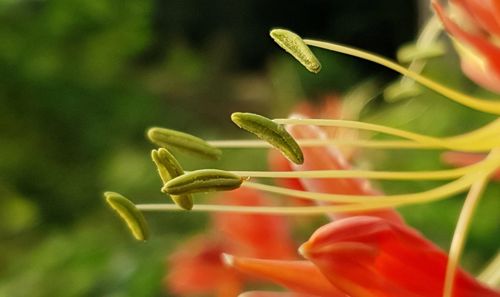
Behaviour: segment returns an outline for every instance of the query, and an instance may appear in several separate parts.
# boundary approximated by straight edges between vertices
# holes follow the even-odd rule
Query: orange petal
[[[379,193],[370,186],[368,181],[364,179],[354,178],[334,178],[330,179],[301,179],[301,182],[305,189],[312,192],[316,192],[336,194],[359,195],[374,195]],[[305,170],[344,170],[352,168],[348,162],[337,148],[333,146],[327,147],[306,147],[302,148],[304,156],[304,162],[301,166],[293,164],[293,168],[298,171]],[[318,126],[297,125],[295,126],[289,126],[288,130],[295,139],[324,139],[328,137],[325,134]],[[392,209],[386,209],[377,211],[365,212],[362,214],[382,217],[397,223],[403,223],[402,219],[396,211]],[[360,215],[359,214],[337,214],[331,216],[337,218],[355,215]]]
[[[317,230],[305,244],[300,249],[304,256],[313,262],[333,284],[351,296],[360,297],[390,297],[394,296],[409,297],[441,297],[443,292],[443,286],[447,261],[447,255],[431,242],[426,239],[419,233],[410,227],[391,223],[379,218],[364,216],[348,218],[331,223]],[[485,287],[463,271],[458,269],[455,280],[454,297],[499,297],[500,293]]]
[[[266,279],[279,284],[295,292],[321,296],[340,297],[346,297],[348,296],[333,286],[317,268],[310,261],[290,261],[268,260],[238,257],[226,254],[223,257],[225,263],[229,266],[252,276]]]
[[[263,258],[290,259],[295,258],[295,254],[296,247],[294,243],[290,232],[291,227],[287,217],[281,216],[250,214],[218,213],[213,216],[214,224],[214,229],[223,234],[228,240],[235,250],[240,254],[247,256]],[[269,204],[269,199],[263,196],[261,192],[247,188],[241,188],[233,191],[224,193],[218,197],[218,203],[229,205],[236,205],[257,206]]]

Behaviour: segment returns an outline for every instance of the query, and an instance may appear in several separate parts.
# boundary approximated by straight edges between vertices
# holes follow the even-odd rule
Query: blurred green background
[[[232,111],[255,111],[271,116],[286,116],[294,104],[302,100],[319,100],[324,94],[345,92],[366,78],[377,77],[381,87],[398,76],[376,65],[340,55],[316,51],[324,67],[319,75],[311,75],[275,45],[268,36],[269,28],[287,27],[304,36],[341,42],[392,57],[399,46],[415,38],[420,22],[429,11],[414,1],[306,1],[294,3],[287,1],[226,1],[62,0],[0,0],[0,296],[169,296],[161,281],[166,272],[165,259],[179,241],[204,227],[206,215],[160,214],[148,215],[155,236],[146,244],[136,243],[103,202],[102,191],[116,190],[138,202],[162,201],[159,180],[148,154],[153,147],[144,139],[145,128],[155,125],[182,130],[210,139],[244,137],[228,119]],[[369,120],[436,135],[459,133],[480,126],[492,118],[455,105],[428,91],[417,98],[387,105],[378,95],[364,114]],[[492,185],[478,211],[464,262],[474,272],[495,252],[499,223],[497,215],[499,187]],[[447,248],[460,206],[460,198],[433,204],[402,209],[407,219],[438,243]],[[365,152],[362,157],[382,168],[406,170],[441,168],[437,152]],[[426,72],[437,79],[471,92],[477,91],[460,73],[455,56],[451,55],[430,63]],[[250,162],[243,150],[228,151],[220,163],[204,165],[235,169],[264,169],[265,151]],[[414,192],[437,184],[424,182],[382,184],[386,192]],[[180,158],[187,168],[197,168],[189,158]]]

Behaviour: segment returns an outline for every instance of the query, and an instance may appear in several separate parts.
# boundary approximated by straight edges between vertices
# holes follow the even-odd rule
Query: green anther
[[[222,191],[226,191],[236,189],[240,187],[243,181],[242,177],[226,171],[214,169],[204,169],[187,173],[183,175],[173,179],[165,184],[163,191],[175,195],[199,192]]]
[[[119,194],[114,192],[105,192],[104,195],[108,204],[114,209],[125,222],[132,233],[135,239],[143,241],[147,240],[149,236],[148,226],[144,217],[142,214],[131,201]]]
[[[152,159],[156,166],[160,176],[164,184],[176,177],[183,175],[184,171],[178,162],[170,152],[164,148],[160,148],[160,149],[152,151],[151,155]],[[190,194],[184,195],[169,195],[175,204],[182,208],[187,210],[191,210],[193,206],[193,200]]]
[[[414,43],[411,43],[404,45],[398,49],[397,54],[397,58],[398,62],[403,63],[409,63],[415,60],[419,60],[419,59],[423,60],[438,57],[444,55],[446,52],[446,45],[442,42],[437,41],[427,46],[418,46]]]
[[[283,125],[278,124],[267,118],[253,113],[242,113],[238,112],[232,114],[231,117],[232,121],[241,128],[250,132],[269,143],[277,149],[281,151],[284,156],[296,164],[302,164],[304,161],[304,157],[301,148],[290,134],[286,130]]]
[[[161,147],[168,148],[173,147],[186,152],[194,154],[203,158],[214,160],[219,159],[222,153],[219,149],[209,144],[202,139],[189,134],[165,128],[154,127],[147,130],[147,136],[151,142]]]
[[[303,65],[309,71],[314,73],[318,73],[321,69],[321,64],[313,53],[300,36],[288,30],[284,29],[274,29],[270,31],[270,35],[277,44],[284,49],[289,53]]]
[[[402,83],[400,80],[398,80],[386,87],[383,93],[384,100],[391,103],[404,99],[412,98],[422,94],[422,90],[416,83],[410,82],[407,84]]]

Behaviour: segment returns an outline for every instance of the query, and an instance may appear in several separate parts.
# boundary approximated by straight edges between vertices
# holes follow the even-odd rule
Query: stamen
[[[415,51],[408,52],[409,46],[404,46],[397,51],[397,60],[401,63],[411,63],[408,69],[420,72],[420,68],[417,70],[412,68],[412,66],[425,66],[425,60],[428,56],[424,54],[432,54],[432,53],[441,55],[445,53],[445,45],[437,40],[443,29],[440,19],[436,15],[432,15],[427,21],[424,26],[416,41],[412,43],[412,47]],[[424,62],[421,64],[416,62]]]
[[[434,149],[441,148],[441,146],[420,143],[412,141],[396,140],[355,140],[333,139],[300,139],[296,141],[300,147],[320,147],[332,145],[339,146],[351,146],[365,148],[388,149],[412,149],[416,148],[423,149]],[[273,147],[267,142],[256,140],[213,140],[207,142],[212,145],[219,148],[268,148]]]
[[[458,180],[425,192],[411,194],[386,196],[337,195],[321,193],[313,193],[287,189],[246,182],[242,185],[260,190],[274,193],[320,201],[347,203],[349,202],[355,204],[339,205],[305,206],[301,207],[294,206],[286,207],[241,206],[221,205],[212,205],[194,204],[192,211],[213,212],[228,212],[241,213],[264,214],[295,215],[312,215],[330,213],[343,213],[365,211],[391,207],[395,207],[412,204],[417,204],[440,200],[452,195],[462,192],[466,189],[477,179],[477,175],[474,176]],[[142,211],[179,211],[180,209],[174,205],[170,204],[140,204],[135,206]]]
[[[212,160],[218,160],[221,155],[221,151],[218,149],[210,145],[202,139],[198,137],[182,132],[164,128],[154,127],[147,130],[147,136],[150,141],[158,146],[166,148],[173,147],[185,152],[193,154],[200,157]]]
[[[474,181],[470,176],[465,176],[461,178],[430,190],[416,193],[392,195],[373,195],[369,196],[363,195],[345,195],[321,193],[296,190],[274,186],[251,182],[244,182],[242,186],[260,190],[266,192],[317,201],[340,203],[357,203],[365,205],[382,206],[389,207],[387,206],[395,207],[408,204],[421,203],[433,201],[455,194],[459,193],[467,189]]]
[[[165,148],[161,148],[158,150],[153,150],[151,154],[152,159],[156,166],[159,174],[164,184],[165,184],[173,178],[180,176],[184,174],[184,172],[181,166],[172,154],[170,154]],[[191,209],[193,205],[193,200],[190,194],[185,194],[183,195],[170,195],[171,199],[180,207],[187,210]]]
[[[169,194],[177,195],[181,195],[198,192],[223,191],[233,190],[239,188],[243,181],[243,178],[227,171],[212,169],[203,169],[201,170],[193,171],[177,177],[167,182],[161,190]]]
[[[438,93],[456,102],[468,107],[488,113],[500,115],[500,102],[492,101],[485,99],[481,99],[453,90],[430,79],[412,71],[388,59],[375,54],[333,43],[307,39],[303,39],[305,44],[353,56],[373,62],[384,66],[410,78]]]
[[[384,90],[384,99],[389,102],[393,102],[403,98],[413,97],[417,95],[421,92],[420,87],[416,85],[415,81],[407,76],[405,76],[393,83]],[[442,27],[439,18],[434,14],[426,23],[415,44],[416,48],[427,48],[436,43],[436,40],[442,31]],[[425,66],[427,61],[423,59],[414,59],[408,67],[408,70],[417,73],[421,73]],[[398,59],[399,63],[405,63],[399,57]]]
[[[475,164],[458,168],[445,170],[425,171],[381,171],[359,170],[322,170],[300,171],[229,171],[235,174],[243,177],[260,178],[342,178],[359,178],[385,180],[444,180],[457,178],[469,173],[476,172],[480,169],[482,165],[478,163]]]
[[[281,151],[284,156],[296,164],[302,164],[304,161],[304,157],[300,147],[291,135],[287,132],[283,126],[265,117],[251,113],[244,113],[236,112],[231,115],[232,121],[241,128],[250,132],[262,139],[270,143],[274,147]]]
[[[311,72],[318,73],[321,69],[321,64],[309,48],[304,42],[302,38],[296,34],[288,30],[284,29],[274,29],[270,31],[270,35],[278,45],[284,49],[289,53],[302,64],[305,68]]]
[[[495,120],[473,131],[449,137],[437,138],[379,125],[359,122],[340,120],[288,119],[274,119],[275,123],[280,121],[287,122],[294,121],[294,124],[310,124],[305,121],[321,121],[320,125],[325,125],[352,128],[384,133],[395,136],[414,139],[418,138],[422,142],[403,140],[356,140],[334,139],[300,139],[295,141],[302,147],[319,147],[331,145],[342,146],[351,146],[364,148],[387,149],[442,149],[444,144],[449,147],[453,146],[452,150],[456,150],[472,152],[483,152],[500,145],[500,119]],[[268,148],[272,146],[269,143],[257,140],[214,140],[206,142],[218,148]]]
[[[327,205],[294,207],[235,206],[231,205],[208,205],[198,204],[193,206],[193,211],[214,212],[223,212],[265,214],[292,215],[309,215],[329,213],[352,212],[366,211],[390,207],[395,207],[412,204],[417,204],[440,200],[463,191],[479,180],[487,177],[499,167],[500,163],[500,150],[495,150],[488,155],[479,171],[470,173],[456,180],[439,187],[426,191],[418,193],[387,196],[380,195],[374,196],[350,195],[337,195],[322,193],[313,193],[282,188],[246,182],[242,185],[279,194],[325,201],[345,203],[355,203],[344,205]],[[142,211],[179,211],[180,209],[174,205],[170,204],[140,204],[135,207]]]
[[[454,232],[449,253],[443,293],[443,297],[451,297],[453,293],[453,286],[455,278],[457,265],[458,266],[463,249],[468,229],[475,209],[487,184],[488,176],[485,176],[473,184],[466,198],[461,212]]]
[[[476,170],[465,175],[458,179],[438,187],[425,191],[417,193],[393,195],[375,195],[371,196],[357,195],[339,195],[323,193],[315,193],[304,191],[290,189],[250,182],[247,181],[243,183],[243,186],[277,194],[321,201],[343,203],[361,203],[366,206],[378,206],[383,207],[380,205],[395,207],[409,204],[429,202],[439,200],[451,195],[459,193],[467,189],[475,182],[479,179],[491,174],[500,166],[500,151],[496,150],[491,152],[485,160],[476,168]]]
[[[445,52],[445,47],[444,43],[440,42],[436,42],[425,47],[421,47],[414,43],[408,44],[400,48],[397,52],[397,60],[402,63],[408,63],[414,60],[418,60],[427,59],[443,55]]]
[[[123,196],[117,193],[111,192],[105,192],[104,194],[107,202],[110,206],[110,207],[114,209],[127,225],[134,237],[138,240],[144,241],[148,239],[149,235],[149,231],[148,226],[145,219],[142,214],[136,206],[129,200]]]
[[[319,119],[274,119],[273,121],[280,124],[306,125],[329,126],[347,128],[352,128],[383,133],[408,139],[420,143],[433,146],[437,146],[453,150],[469,151],[471,152],[488,150],[500,145],[500,138],[485,137],[486,135],[491,136],[491,134],[499,134],[498,130],[492,129],[493,124],[499,124],[494,121],[491,125],[487,125],[487,128],[480,130],[480,136],[472,132],[451,138],[438,138],[394,128],[375,124],[343,120]],[[470,137],[476,140],[481,139],[483,143],[472,142],[474,143],[467,143],[463,140]]]

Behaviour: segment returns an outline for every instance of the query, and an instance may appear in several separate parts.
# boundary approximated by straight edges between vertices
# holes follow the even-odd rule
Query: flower
[[[177,251],[170,255],[168,263],[169,271],[164,283],[168,291],[178,295],[186,295],[209,294],[220,297],[235,297],[242,289],[243,278],[232,270],[222,266],[220,260],[220,254],[228,250],[228,246],[223,241],[218,241],[211,236],[197,236],[177,247]]]
[[[485,88],[500,94],[500,47],[498,42],[500,37],[500,5],[498,1],[490,0],[456,0],[451,2],[449,9],[449,13],[446,13],[438,1],[433,1],[434,8],[446,29],[453,38],[454,44],[461,59],[461,66],[463,71],[469,78]]]
[[[441,250],[415,230],[405,225],[395,224],[381,218],[365,216],[358,216],[340,220],[321,227],[314,233],[308,241],[301,246],[300,251],[306,258],[313,262],[332,283],[352,297],[390,297],[394,296],[429,297],[440,297],[443,293],[443,286],[447,261],[447,255]],[[462,270],[457,269],[454,285],[454,297],[500,297],[500,292],[496,292],[482,285]]]
[[[226,265],[252,276],[268,280],[281,285],[296,293],[308,294],[312,296],[349,297],[346,293],[337,288],[335,284],[329,281],[313,262],[307,261],[286,261],[273,259],[269,260],[228,255],[226,254],[224,258]],[[301,165],[293,165],[280,155],[271,152],[271,168],[278,170],[338,170],[344,170],[352,168],[338,148],[331,147],[321,147],[303,148],[305,162]],[[302,179],[285,179],[284,185],[297,189],[302,189],[307,191],[337,194],[344,194],[373,195],[380,192],[373,189],[367,180],[350,178],[338,179]],[[297,139],[319,139],[326,138],[326,132],[315,126],[297,126],[289,128],[289,132]],[[386,209],[368,212],[363,214],[383,217],[397,224],[404,224],[401,218],[393,209]],[[274,293],[264,292],[246,293],[240,296],[266,296]],[[337,219],[353,215],[329,214],[332,219]],[[295,113],[294,117],[302,117]]]
[[[388,208],[382,210],[344,214],[329,214],[335,221],[319,228],[300,249],[300,253],[309,261],[268,260],[228,255],[224,257],[227,265],[237,270],[281,285],[296,293],[312,296],[367,297],[442,297],[448,256],[442,250],[405,223],[394,209]],[[371,195],[378,194],[366,179],[310,179],[300,178],[298,187],[312,192]],[[337,148],[331,147],[323,147],[303,148],[305,162],[301,165],[289,164],[290,168],[298,171],[332,169],[345,170],[351,167]],[[482,285],[461,269],[457,269],[453,289],[454,297],[500,297],[499,293]],[[291,126],[289,131],[297,139],[318,139],[325,138],[325,134],[318,126]],[[274,296],[269,292],[252,292],[239,296]]]
[[[166,129],[159,135],[148,133],[148,137],[154,143],[188,152],[196,151],[202,156],[219,157],[218,147],[264,147],[271,144],[293,163],[280,159],[274,160],[273,166],[283,172],[249,171],[198,170],[185,173],[173,157],[161,163],[163,171],[175,171],[163,180],[162,192],[172,195],[187,195],[195,192],[229,190],[242,186],[254,190],[237,190],[216,204],[196,204],[191,211],[233,212],[238,214],[219,214],[214,217],[212,243],[201,237],[186,245],[171,257],[171,273],[167,280],[178,294],[211,293],[224,297],[234,296],[248,279],[236,271],[263,278],[282,285],[295,293],[247,292],[241,296],[390,297],[394,296],[411,297],[500,297],[500,293],[483,286],[457,266],[473,212],[490,177],[500,167],[500,151],[498,139],[498,120],[474,131],[451,137],[439,138],[376,124],[345,120],[311,119],[299,115],[286,119],[269,119],[260,115],[239,112],[230,117],[237,125],[259,137],[261,141],[229,140],[217,140],[208,142],[188,134]],[[448,170],[392,172],[388,171],[352,170],[348,160],[334,144],[337,140],[323,130],[323,126],[328,127],[356,129],[381,133],[402,138],[395,140],[364,139],[347,141],[347,145],[372,148],[439,149],[488,153],[487,157],[474,166]],[[313,72],[319,69],[318,61],[306,46],[310,45],[359,57],[378,63],[401,73],[463,105],[494,114],[500,114],[500,105],[496,102],[471,97],[443,86],[382,57],[337,44],[313,40],[303,40],[294,33],[279,28],[279,44]],[[404,222],[393,207],[439,200],[468,190],[468,194],[459,218],[451,246],[449,256]],[[326,214],[335,221],[319,228],[299,250],[306,260],[296,260],[291,251],[293,245],[286,221],[271,214]],[[376,178],[397,180],[414,179],[452,179],[441,186],[415,193],[385,195],[370,186],[366,178]],[[308,199],[319,205],[267,206],[259,192],[270,192],[275,194]],[[491,54],[481,38],[468,35],[445,15],[440,5],[435,1],[435,8],[447,27],[454,31],[466,41]],[[178,206],[171,204],[134,204],[124,198],[129,211],[178,211]],[[287,188],[256,182],[253,178],[286,178],[283,183]],[[482,61],[480,71],[493,71],[500,61]],[[221,265],[216,256],[223,251],[238,255],[223,254],[224,262],[235,270],[232,272]],[[127,216],[124,221],[131,227],[137,226],[137,217]],[[463,58],[463,63],[471,62]]]
[[[244,283],[250,280],[224,266],[221,260],[221,254],[229,252],[252,257],[282,259],[291,259],[296,257],[294,252],[295,247],[290,234],[290,227],[286,218],[280,216],[223,214],[212,215],[212,234],[198,235],[181,244],[169,258],[168,264],[169,272],[165,279],[165,285],[169,291],[179,295],[185,295],[208,294],[220,297],[234,297],[242,290]],[[261,193],[250,189],[241,188],[228,194],[221,195],[216,199],[219,203],[235,205],[262,205],[267,202]]]
[[[226,261],[229,266],[254,276],[259,276],[287,287],[297,293],[328,297],[336,296],[365,297],[442,297],[447,258],[446,253],[409,226],[393,223],[382,218],[370,216],[354,216],[335,221],[318,229],[300,249],[301,254],[310,261],[287,261],[265,260],[226,256]],[[484,286],[459,268],[456,273],[452,297],[499,297],[500,293]]]
[[[338,296],[363,297],[442,297],[447,258],[446,253],[409,226],[393,223],[381,218],[369,216],[355,216],[330,223],[318,229],[300,249],[301,254],[310,261],[273,261],[226,256],[229,265],[241,271],[279,283],[299,293],[325,297]],[[499,297],[500,293],[486,287],[462,270],[457,269],[454,285],[453,297]]]

